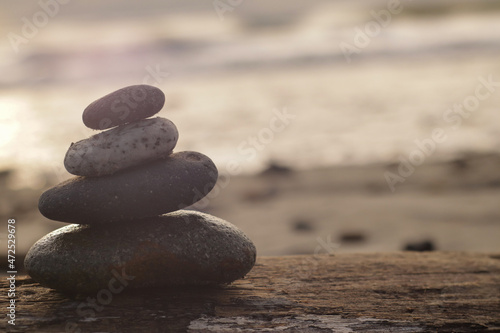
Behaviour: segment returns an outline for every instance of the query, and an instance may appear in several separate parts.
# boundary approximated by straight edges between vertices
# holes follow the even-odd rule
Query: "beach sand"
[[[464,157],[450,161],[425,164],[416,168],[414,173],[403,182],[397,184],[393,193],[385,180],[386,171],[397,173],[398,165],[380,165],[337,167],[298,172],[267,172],[258,176],[230,178],[228,184],[217,197],[210,201],[209,212],[232,222],[244,230],[255,243],[260,255],[280,255],[337,252],[367,252],[403,250],[408,243],[431,241],[436,250],[449,251],[495,252],[500,250],[500,155],[468,154]]]
[[[208,197],[194,207],[225,219],[241,228],[254,242],[260,256],[345,252],[381,252],[403,250],[408,243],[430,241],[437,251],[500,252],[500,155],[490,154],[466,154],[461,158],[449,161],[427,163],[415,168],[415,172],[403,182],[397,184],[393,193],[384,178],[387,171],[397,174],[398,165],[373,165],[337,167],[300,171],[274,165],[258,175],[250,176],[239,176],[221,175],[218,184]],[[23,256],[34,242],[47,233],[66,224],[45,219],[37,210],[37,202],[42,190],[11,190],[7,187],[9,175],[5,172],[1,177],[1,215],[16,218],[17,259],[20,263]],[[2,260],[2,265],[8,261]]]

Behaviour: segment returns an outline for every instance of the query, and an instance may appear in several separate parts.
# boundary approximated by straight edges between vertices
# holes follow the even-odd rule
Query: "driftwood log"
[[[255,267],[245,278],[230,285],[216,288],[178,288],[171,290],[124,290],[108,299],[109,293],[91,296],[91,299],[70,299],[52,290],[42,287],[26,276],[17,275],[15,326],[9,324],[5,315],[0,325],[0,331],[17,332],[269,332],[500,332],[500,254],[442,253],[438,252],[420,253],[405,252],[385,254],[344,254],[276,257],[259,257]],[[6,279],[2,279],[2,309],[8,303]]]

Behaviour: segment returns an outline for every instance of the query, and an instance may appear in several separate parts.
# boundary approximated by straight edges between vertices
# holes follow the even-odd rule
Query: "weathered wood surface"
[[[261,257],[246,278],[224,287],[204,289],[148,290],[134,291],[126,289],[104,305],[97,303],[99,310],[91,310],[85,299],[69,299],[58,293],[40,286],[28,277],[18,277],[16,312],[16,326],[7,325],[5,316],[0,325],[0,331],[25,332],[184,332],[258,332],[262,331],[305,332],[500,332],[500,254],[438,253],[406,253],[384,254],[353,254],[277,257]],[[6,280],[2,278],[2,309],[7,302]],[[101,301],[109,301],[101,297]]]

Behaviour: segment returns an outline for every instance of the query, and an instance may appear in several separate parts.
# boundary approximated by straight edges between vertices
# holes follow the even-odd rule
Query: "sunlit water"
[[[122,86],[146,82],[160,87],[168,98],[159,116],[171,119],[177,126],[181,135],[176,150],[197,150],[213,158],[220,170],[225,172],[236,164],[239,172],[256,172],[272,160],[297,168],[378,162],[389,162],[408,157],[418,147],[415,141],[428,140],[435,129],[442,128],[447,138],[438,143],[429,158],[448,158],[470,151],[500,151],[500,14],[496,12],[464,12],[443,16],[416,16],[403,12],[392,17],[390,24],[379,29],[348,63],[339,46],[342,42],[355,46],[358,31],[374,20],[369,8],[329,2],[317,7],[311,7],[282,26],[261,26],[257,19],[250,20],[235,8],[222,22],[213,10],[180,14],[132,16],[89,22],[64,17],[56,17],[28,43],[19,45],[19,53],[14,52],[6,38],[0,46],[3,55],[0,82],[0,167],[20,169],[18,186],[39,186],[39,174],[51,174],[61,179],[69,176],[62,167],[65,153],[71,143],[96,133],[83,125],[80,114],[90,102]],[[450,114],[449,108],[473,99],[478,88],[485,96],[464,115]],[[13,17],[2,26],[2,35],[20,31],[22,23]],[[490,91],[477,87],[489,77],[499,84]],[[37,12],[35,7],[25,8],[26,13]],[[283,114],[291,115],[283,121]]]

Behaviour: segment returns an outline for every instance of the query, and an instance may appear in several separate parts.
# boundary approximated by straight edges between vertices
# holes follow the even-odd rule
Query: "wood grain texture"
[[[259,257],[256,265],[246,278],[216,289],[192,288],[165,290],[133,290],[125,288],[122,293],[112,294],[106,291],[89,297],[96,299],[97,308],[91,309],[86,298],[70,299],[52,290],[40,286],[28,277],[17,276],[16,326],[7,325],[5,317],[0,324],[0,330],[15,332],[231,332],[256,332],[267,331],[298,332],[500,332],[500,254],[440,253],[406,253],[318,255],[274,257]],[[3,309],[7,301],[7,283],[5,277],[1,283],[2,292],[0,296]]]

